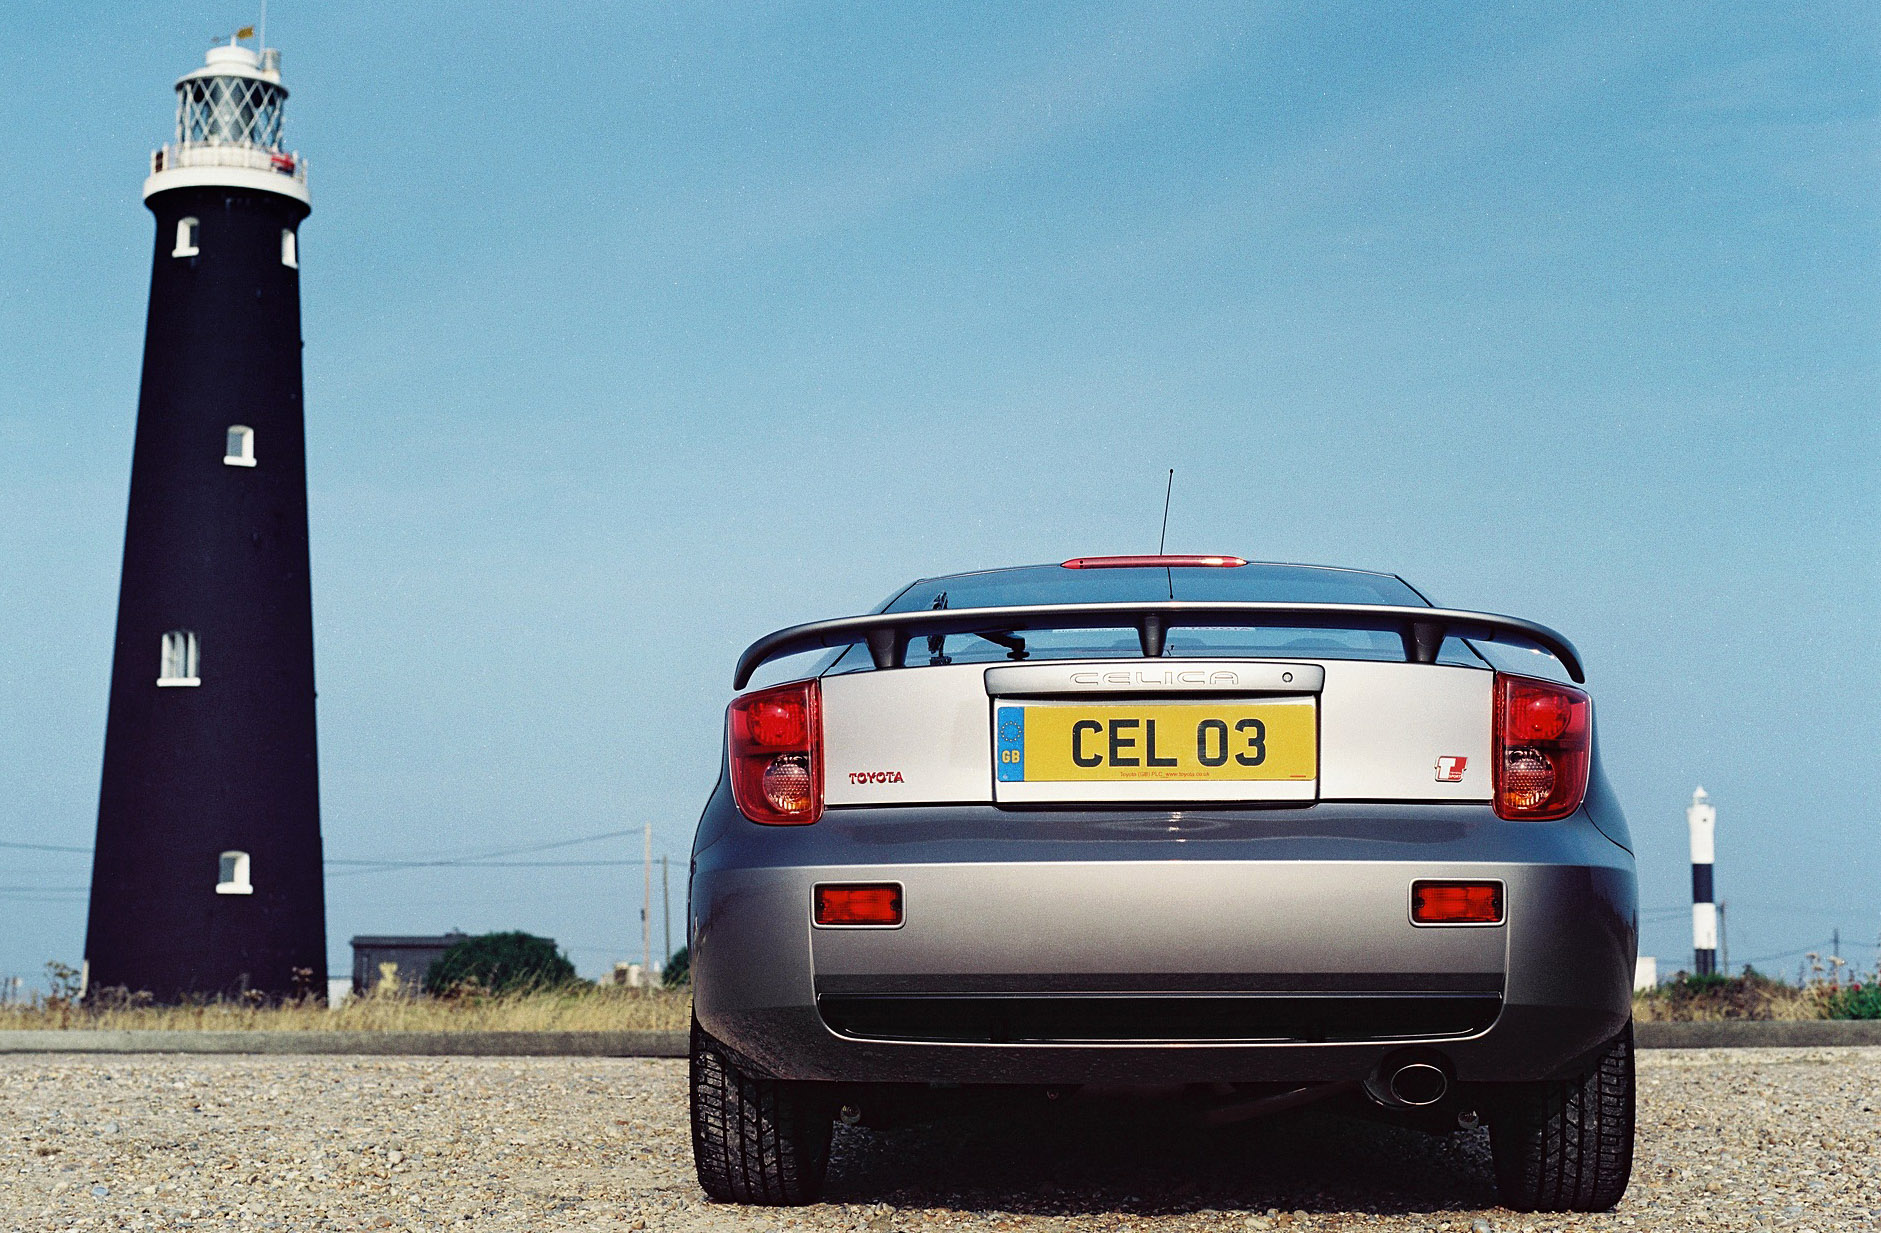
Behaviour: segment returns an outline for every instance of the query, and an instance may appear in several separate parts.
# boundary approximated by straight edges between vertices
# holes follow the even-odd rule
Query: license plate
[[[1018,801],[1185,800],[1311,800],[1317,794],[1317,731],[1315,698],[1302,697],[1246,702],[1164,703],[999,703],[994,708],[996,799]]]

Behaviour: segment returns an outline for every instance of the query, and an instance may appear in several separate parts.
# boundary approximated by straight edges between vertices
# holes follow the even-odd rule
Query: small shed
[[[425,978],[430,968],[449,947],[469,936],[456,930],[445,934],[430,936],[365,935],[352,937],[353,963],[352,990],[355,995],[364,995],[380,985],[384,964],[394,964],[393,975],[406,994],[416,996],[423,992]]]

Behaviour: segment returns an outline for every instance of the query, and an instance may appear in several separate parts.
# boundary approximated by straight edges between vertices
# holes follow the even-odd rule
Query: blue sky
[[[315,207],[301,240],[325,837],[337,859],[438,857],[653,825],[658,850],[680,856],[713,778],[733,656],[777,625],[860,610],[918,574],[1154,547],[1165,469],[1177,469],[1169,548],[1390,569],[1448,605],[1514,612],[1565,630],[1587,657],[1608,766],[1638,839],[1647,951],[1673,967],[1689,958],[1684,803],[1701,782],[1719,805],[1719,877],[1734,962],[1809,947],[1842,929],[1845,953],[1868,964],[1880,925],[1872,716],[1880,594],[1877,15],[1866,5],[1122,5],[273,5],[269,41],[284,48],[289,143],[309,157]],[[92,838],[152,229],[137,196],[149,149],[169,135],[172,80],[249,14],[238,5],[14,6],[0,60],[16,89],[0,180],[0,607],[12,636],[0,667],[0,840],[86,847]],[[330,955],[341,966],[353,933],[520,927],[559,938],[587,974],[639,950],[639,868],[604,866],[358,872],[329,881]],[[84,855],[0,848],[0,975],[82,951]],[[566,849],[568,859],[636,859],[637,838]]]

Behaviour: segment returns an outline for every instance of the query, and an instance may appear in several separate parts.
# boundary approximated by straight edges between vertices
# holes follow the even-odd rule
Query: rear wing
[[[1434,664],[1445,636],[1487,641],[1511,641],[1538,647],[1557,658],[1575,683],[1584,683],[1584,670],[1577,650],[1563,635],[1543,625],[1503,615],[1422,607],[1327,603],[1157,601],[1142,603],[1105,603],[926,610],[850,617],[796,625],[764,636],[741,653],[732,686],[743,690],[758,667],[771,660],[806,651],[865,643],[877,669],[904,667],[909,640],[917,636],[957,634],[992,635],[991,642],[1025,630],[1136,628],[1144,657],[1162,657],[1167,633],[1171,628],[1277,628],[1395,631],[1402,639],[1407,663]]]

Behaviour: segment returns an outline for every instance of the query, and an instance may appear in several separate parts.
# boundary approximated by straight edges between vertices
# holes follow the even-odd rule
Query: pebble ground
[[[1881,1049],[1650,1051],[1640,1054],[1641,1135],[1632,1188],[1616,1212],[1574,1217],[1520,1215],[1495,1206],[1482,1130],[1440,1139],[1316,1110],[1229,1128],[1211,1128],[1165,1109],[1074,1101],[892,1131],[839,1129],[827,1203],[796,1210],[741,1209],[707,1203],[691,1176],[683,1062],[667,1060],[12,1055],[0,1057],[0,1230],[32,1233],[71,1228],[151,1230],[707,1230],[731,1233],[935,1231],[1156,1233],[1256,1229],[1513,1231],[1755,1229],[1881,1230]]]

